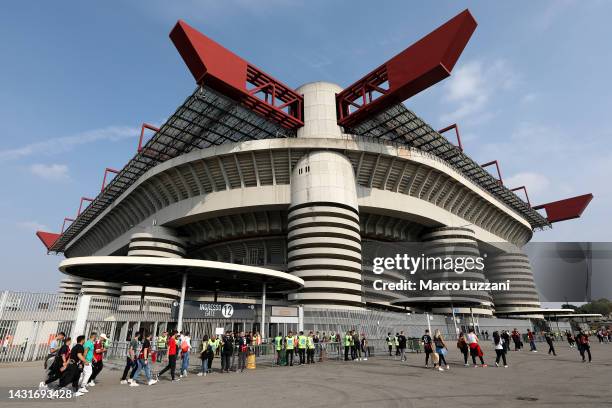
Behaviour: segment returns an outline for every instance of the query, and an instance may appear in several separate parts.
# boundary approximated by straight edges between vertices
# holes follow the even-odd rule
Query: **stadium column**
[[[288,215],[288,272],[305,279],[305,287],[297,293],[289,294],[289,300],[308,307],[363,308],[361,269],[362,265],[359,213],[354,172],[350,159],[340,153],[326,150],[322,140],[321,150],[311,150],[299,159],[292,171],[291,180],[291,202]],[[337,85],[321,82],[315,82],[300,87],[297,91],[304,95],[304,127],[298,130],[298,138],[320,139],[343,138],[342,131],[337,124],[335,94],[341,90]]]
[[[467,227],[440,227],[430,229],[421,236],[424,246],[424,251],[428,256],[442,259],[453,258],[480,258],[480,252],[474,231]],[[486,316],[492,316],[492,302],[489,291],[440,290],[429,293],[432,303],[438,303],[437,307],[431,308],[434,313],[471,315],[475,314]],[[437,269],[426,271],[428,278],[437,283],[439,282],[460,283],[465,280],[471,283],[480,283],[485,282],[484,272],[476,268],[467,270],[463,272],[436,268]]]
[[[141,233],[136,233],[131,236],[128,251],[128,256],[145,256],[175,258],[182,258],[186,255],[185,245],[182,239],[176,236],[175,231],[169,228],[158,226],[154,226]],[[182,329],[184,304],[187,284],[187,273],[183,273],[182,277],[179,306],[179,312],[177,324],[177,329],[180,333]]]

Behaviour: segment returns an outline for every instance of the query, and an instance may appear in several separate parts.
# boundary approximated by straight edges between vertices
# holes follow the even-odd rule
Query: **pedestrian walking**
[[[582,358],[582,363],[586,362],[586,356],[588,353],[588,360],[589,364],[592,360],[592,357],[590,347],[589,337],[587,333],[586,334],[581,328],[576,336],[576,341],[579,353]]]
[[[89,380],[88,386],[96,386],[95,380],[104,367],[103,362],[104,356],[107,350],[106,347],[107,338],[106,334],[102,333],[94,344],[94,353],[92,363],[92,374]]]
[[[93,372],[92,364],[94,353],[94,343],[96,340],[97,335],[94,331],[89,335],[89,339],[85,342],[83,346],[85,359],[87,363],[83,367],[80,380],[79,382],[80,390],[87,390],[87,386],[90,378]]]
[[[177,340],[178,334],[175,329],[170,336],[168,340],[167,348],[168,358],[168,362],[167,366],[158,373],[158,377],[162,376],[166,371],[170,371],[171,379],[173,381],[178,381],[180,380],[175,378],[176,365],[178,348],[177,345]]]
[[[139,339],[139,333],[137,333],[129,340],[128,348],[126,354],[126,364],[124,368],[123,374],[120,381],[120,384],[128,384],[132,379],[134,373],[137,368],[137,358],[138,352],[140,348]],[[129,376],[131,370],[131,375]]]
[[[550,332],[546,332],[545,337],[545,339],[549,347],[548,354],[553,354],[553,356],[556,356],[556,353],[553,342],[554,340],[554,335]]]
[[[495,363],[496,367],[499,367],[499,363],[502,358],[504,366],[506,368],[508,367],[506,357],[506,349],[504,346],[504,340],[500,335],[498,331],[493,331],[493,341],[496,354],[496,358]]]
[[[479,340],[473,328],[470,328],[467,336],[466,340],[470,349],[470,353],[472,358],[472,360],[474,367],[478,367],[476,361],[476,357],[478,357],[481,363],[481,367],[488,367],[484,362],[483,358],[484,354],[479,344]]]
[[[186,332],[181,339],[180,347],[182,360],[181,368],[180,377],[186,377],[188,373],[189,363],[189,359],[191,348],[191,341],[190,337],[189,332]]]
[[[439,364],[438,368],[441,372],[443,370],[442,366],[445,366],[446,370],[451,369],[445,358],[447,352],[447,348],[441,333],[439,330],[435,330],[433,341],[435,346],[436,352],[439,357]]]
[[[431,337],[429,333],[429,330],[425,329],[425,333],[421,338],[421,343],[422,343],[425,355],[425,366],[427,369],[428,365],[430,356],[433,352],[432,338]],[[432,362],[433,364],[433,360],[432,358]]]
[[[152,337],[150,333],[144,332],[140,351],[137,362],[138,366],[131,383],[130,382],[130,386],[134,387],[139,385],[137,381],[138,381],[141,372],[144,371],[148,386],[157,383],[157,380],[152,378],[152,376],[149,359],[151,350],[151,341]]]
[[[529,341],[530,349],[531,352],[537,352],[537,350],[535,342],[535,335],[529,328],[527,331],[527,336]]]
[[[392,356],[392,347],[393,349],[394,340],[391,334],[391,332],[389,332],[386,339],[387,347],[388,345],[389,356]]]
[[[398,337],[398,345],[400,353],[400,360],[403,362],[407,360],[405,353],[407,344],[407,339],[403,331],[400,331],[400,333]]]
[[[79,382],[83,368],[89,364],[85,357],[85,351],[84,347],[85,339],[85,335],[81,335],[76,338],[76,343],[72,348],[70,352],[70,357],[67,365],[60,379],[59,388],[65,387],[71,383],[75,396],[80,396],[89,391],[85,387],[79,388]]]
[[[457,347],[460,351],[462,353],[464,362],[464,366],[468,367],[468,359],[469,347],[466,340],[465,336],[463,332],[460,332],[459,335],[457,342]]]

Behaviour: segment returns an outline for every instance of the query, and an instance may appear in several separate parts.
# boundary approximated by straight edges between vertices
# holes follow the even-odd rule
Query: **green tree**
[[[594,313],[601,314],[604,316],[609,316],[612,312],[612,303],[610,300],[602,298],[591,302],[579,307],[576,311],[578,313]]]

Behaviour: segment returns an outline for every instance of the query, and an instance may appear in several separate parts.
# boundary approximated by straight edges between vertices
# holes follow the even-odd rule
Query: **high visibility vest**
[[[212,349],[213,347],[213,352],[214,352],[219,348],[220,344],[220,339],[217,338],[216,340],[211,343]]]
[[[348,335],[346,335],[344,339],[344,346],[350,346],[350,344],[352,340],[352,336]]]
[[[293,350],[294,348],[294,336],[287,336],[286,339],[286,349],[289,350]]]
[[[160,349],[166,349],[167,345],[167,337],[161,336],[157,338],[157,348]]]
[[[390,347],[391,346],[393,345],[393,341],[391,337],[389,335],[387,338],[387,343]]]
[[[299,349],[305,349],[307,345],[307,337],[303,335],[299,335],[301,336],[298,336],[298,345]]]
[[[308,338],[307,336],[307,348],[310,349],[314,349],[315,347],[315,345],[313,337],[309,336]]]
[[[394,337],[395,345],[398,346],[399,346],[399,341],[398,337]]]
[[[282,350],[282,337],[280,336],[276,336],[274,339],[275,344],[276,346],[276,350],[278,351]]]
[[[351,347],[355,345],[354,338],[353,336],[350,336],[350,345]]]

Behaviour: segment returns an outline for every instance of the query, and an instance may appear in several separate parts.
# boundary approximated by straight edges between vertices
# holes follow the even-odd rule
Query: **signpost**
[[[196,319],[208,318],[213,319],[232,319],[253,320],[255,317],[255,305],[224,303],[208,302],[190,301],[185,301],[183,309],[183,318]],[[178,316],[179,308],[178,301],[172,304],[172,315],[174,319]]]

